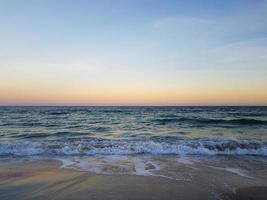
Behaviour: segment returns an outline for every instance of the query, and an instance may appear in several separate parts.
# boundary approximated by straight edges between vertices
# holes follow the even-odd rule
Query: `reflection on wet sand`
[[[88,199],[110,199],[114,200],[123,199],[215,199],[249,199],[264,199],[267,194],[267,178],[267,172],[266,167],[255,166],[253,173],[254,178],[249,178],[224,170],[198,165],[196,169],[194,164],[184,161],[184,167],[181,163],[179,168],[175,172],[180,175],[190,171],[192,174],[190,180],[178,180],[157,176],[141,176],[125,174],[121,175],[101,175],[90,172],[86,172],[70,169],[64,169],[60,168],[61,162],[49,160],[5,159],[1,159],[0,166],[0,200],[25,199],[75,199],[79,200]],[[166,169],[171,174],[175,173],[173,168]],[[192,166],[191,170],[188,164]]]

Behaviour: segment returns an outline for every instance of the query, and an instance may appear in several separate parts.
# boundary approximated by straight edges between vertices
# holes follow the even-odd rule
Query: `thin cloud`
[[[226,45],[213,49],[207,53],[213,61],[215,65],[227,68],[238,68],[254,70],[257,68],[260,69],[266,69],[267,63],[267,38],[259,38],[261,39],[256,39],[245,41],[230,44]]]
[[[213,16],[206,17],[200,16],[168,16],[164,18],[159,19],[154,22],[153,27],[160,30],[169,30],[176,31],[179,35],[179,31],[185,32],[189,34],[192,33],[199,32],[203,33],[203,36],[207,36],[215,38],[234,37],[246,37],[262,32],[267,32],[267,2],[263,2],[263,3],[244,9],[238,11],[223,17]]]
[[[155,22],[153,26],[156,28],[175,28],[196,27],[200,28],[201,27],[206,27],[214,23],[213,22],[212,20],[198,18],[194,17],[180,16],[173,16],[171,17],[167,17],[159,20]]]

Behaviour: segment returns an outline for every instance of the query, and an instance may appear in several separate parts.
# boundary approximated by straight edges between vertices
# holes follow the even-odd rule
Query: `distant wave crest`
[[[220,124],[239,125],[267,125],[267,121],[263,120],[251,119],[247,118],[233,119],[221,119],[197,118],[187,118],[183,117],[179,118],[174,117],[170,118],[165,118],[155,119],[154,122],[163,123],[161,124],[172,123],[176,123],[180,122],[181,123],[186,122],[194,124],[205,124],[203,125],[210,124]]]

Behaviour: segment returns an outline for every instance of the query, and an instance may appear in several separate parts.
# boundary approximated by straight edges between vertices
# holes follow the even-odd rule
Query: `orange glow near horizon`
[[[28,1],[16,3],[10,1],[0,4],[0,105],[138,105],[267,105],[267,22],[267,1],[226,1],[201,3],[189,1],[118,1],[111,2],[91,1],[47,1],[42,2]]]
[[[202,89],[200,88],[172,88],[168,89],[164,88],[151,88],[147,87],[139,88],[130,87],[112,88],[89,88],[60,88],[55,87],[45,88],[40,88],[33,86],[25,88],[13,87],[0,87],[0,92],[1,96],[0,101],[0,105],[267,105],[267,93],[260,90],[253,89],[253,90],[241,89],[209,88]]]

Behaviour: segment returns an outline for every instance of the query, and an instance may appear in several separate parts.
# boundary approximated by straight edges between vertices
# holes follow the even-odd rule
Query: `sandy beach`
[[[267,169],[259,169],[261,175],[261,179],[248,178],[242,177],[232,173],[220,170],[209,168],[199,168],[199,172],[190,181],[174,180],[165,178],[141,176],[123,175],[98,175],[93,173],[59,168],[62,164],[58,161],[48,160],[10,159],[3,159],[2,157],[0,167],[0,200],[25,199],[75,199],[79,200],[88,199],[108,199],[112,200],[125,199],[222,199],[266,199],[267,193],[267,183],[264,181],[267,176]]]
[[[0,0],[0,200],[267,200],[267,0],[97,0]]]

